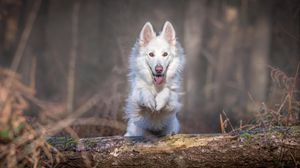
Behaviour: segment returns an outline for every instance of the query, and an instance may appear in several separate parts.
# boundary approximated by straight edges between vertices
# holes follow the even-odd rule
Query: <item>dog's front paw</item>
[[[148,107],[151,111],[154,111],[156,106],[156,104],[154,98],[155,97],[147,97],[149,98],[145,98],[144,102],[144,106]]]
[[[148,91],[144,91],[142,92],[141,93],[141,98],[139,102],[140,102],[139,104],[144,107],[148,108],[152,111],[154,111],[156,106],[155,100],[153,95],[149,92]]]
[[[162,109],[166,106],[167,102],[166,98],[165,98],[161,96],[158,96],[155,98],[156,104],[155,110],[158,111],[160,111]]]

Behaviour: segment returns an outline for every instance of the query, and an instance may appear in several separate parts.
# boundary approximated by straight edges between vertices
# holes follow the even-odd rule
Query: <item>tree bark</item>
[[[77,144],[72,138],[63,138],[53,137],[48,140],[51,144],[59,150],[65,159],[56,166],[59,167],[87,167],[91,166],[98,167],[295,167],[299,166],[300,160],[300,129],[299,128],[292,128],[279,131],[263,133],[243,133],[236,136],[226,134],[196,135],[181,134],[159,138],[143,138],[139,137],[127,138],[119,136],[91,138],[80,139]]]

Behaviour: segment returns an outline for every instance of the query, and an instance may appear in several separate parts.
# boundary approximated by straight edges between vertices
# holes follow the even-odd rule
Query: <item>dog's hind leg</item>
[[[128,121],[127,131],[125,135],[123,135],[127,137],[132,136],[143,136],[145,132],[145,131],[144,129],[137,126],[131,121]]]
[[[175,113],[174,116],[173,114],[168,122],[168,124],[166,128],[164,129],[163,134],[164,135],[176,134],[178,133],[180,129],[180,125],[176,115]]]

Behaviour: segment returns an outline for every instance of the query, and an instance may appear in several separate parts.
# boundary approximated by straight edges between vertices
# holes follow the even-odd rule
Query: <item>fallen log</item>
[[[48,142],[53,145],[56,149],[60,151],[64,158],[62,162],[58,163],[57,167],[150,167],[298,167],[300,164],[300,132],[299,126],[282,131],[271,131],[260,133],[251,133],[247,132],[236,135],[221,134],[207,135],[194,135],[184,134],[172,135],[160,138],[152,138],[132,137],[128,138],[120,136],[106,137],[88,138],[80,139],[77,143],[73,138],[57,137],[48,138]]]

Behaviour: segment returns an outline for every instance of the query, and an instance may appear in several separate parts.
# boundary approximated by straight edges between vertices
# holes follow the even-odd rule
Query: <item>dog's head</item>
[[[153,78],[154,85],[160,85],[165,81],[169,65],[176,53],[176,40],[175,31],[171,23],[167,21],[164,25],[162,31],[158,36],[154,31],[152,25],[148,22],[144,25],[140,34],[139,40],[140,50],[140,55],[145,57],[146,63],[148,67]]]

